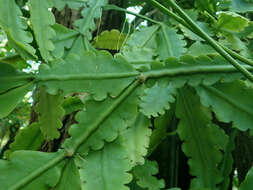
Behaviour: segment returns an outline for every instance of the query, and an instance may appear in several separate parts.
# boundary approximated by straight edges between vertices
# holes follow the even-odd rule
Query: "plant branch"
[[[197,65],[195,66],[190,66],[192,67],[187,66],[178,68],[171,69],[167,69],[148,71],[143,73],[143,74],[146,79],[151,78],[169,77],[173,77],[181,75],[201,74],[214,73],[225,73],[238,72],[238,70],[232,66],[230,65],[211,65],[213,66],[207,65]],[[248,69],[253,72],[253,68],[249,66],[245,65],[246,66],[241,66],[245,69]]]
[[[81,74],[65,74],[59,75],[41,76],[37,76],[36,79],[38,81],[58,81],[75,80],[94,80],[111,79],[116,79],[123,78],[134,77],[139,75],[139,72],[130,72],[126,73],[101,73]]]

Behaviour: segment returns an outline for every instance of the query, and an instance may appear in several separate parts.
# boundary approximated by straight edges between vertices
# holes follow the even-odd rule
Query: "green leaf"
[[[126,34],[123,34],[119,31],[114,29],[110,31],[103,31],[100,35],[95,37],[93,43],[96,48],[102,49],[117,50],[121,49],[122,46],[127,37]]]
[[[134,70],[132,66],[119,56],[114,58],[108,53],[104,51],[95,53],[91,52],[83,52],[80,56],[74,55],[69,55],[65,61],[61,61],[53,64],[51,68],[45,64],[40,65],[40,72],[37,79],[42,80],[39,84],[47,86],[47,91],[51,94],[56,94],[59,89],[64,91],[64,94],[75,92],[86,92],[93,96],[97,100],[102,100],[106,98],[108,93],[112,97],[117,97],[122,91],[125,88],[133,81],[135,77],[138,73]]]
[[[224,177],[222,184],[220,186],[221,188],[219,189],[223,190],[227,190],[229,188],[230,182],[230,177],[231,173],[233,170],[233,156],[232,154],[235,148],[235,139],[238,133],[237,132],[234,128],[231,133],[229,135],[229,140],[226,146],[224,154],[222,163],[220,169],[222,173],[223,179]]]
[[[122,145],[128,153],[128,157],[130,161],[133,166],[137,165],[141,165],[144,164],[144,158],[143,158],[147,153],[147,149],[149,145],[149,141],[152,131],[149,127],[150,126],[151,126],[150,120],[148,119],[140,113],[138,113],[136,119],[132,125],[130,126],[125,130],[121,132],[120,136],[120,140]]]
[[[140,63],[144,63],[152,61],[155,56],[157,56],[156,47],[156,37],[157,33],[159,30],[160,26],[156,25],[152,25],[154,26],[140,28],[140,29],[135,31],[126,41],[123,46],[121,51],[122,55],[127,59],[128,63],[129,61],[132,65],[138,63],[137,68]]]
[[[60,12],[67,4],[69,8],[73,9],[77,9],[83,7],[87,1],[88,0],[53,0],[54,5]]]
[[[253,187],[253,166],[249,171],[246,177],[246,178],[242,183],[239,188],[239,190],[251,190]]]
[[[77,165],[74,160],[75,159],[69,159],[66,163],[61,174],[61,177],[58,184],[57,185],[54,189],[55,190],[71,190],[69,189],[77,190],[81,190],[81,181],[80,176]]]
[[[32,35],[26,31],[27,27],[27,25],[26,21],[22,17],[22,13],[18,6],[16,5],[15,0],[0,0],[0,26],[4,29],[7,34],[10,45],[25,59],[32,59],[36,58],[35,51],[35,50],[30,44],[33,40]]]
[[[176,33],[178,31],[166,25],[162,25],[157,37],[157,47],[158,55],[161,60],[165,60],[166,59],[169,57],[179,57],[186,52],[186,49],[184,47],[186,46],[186,42],[187,41],[183,40],[184,36]]]
[[[216,55],[218,54],[217,51],[216,51],[210,46],[206,44],[204,44],[199,41],[198,41],[194,43],[188,48],[188,50],[186,54],[196,57],[203,55],[212,55],[216,54]]]
[[[170,109],[170,103],[173,103],[175,100],[174,96],[176,92],[174,87],[171,85],[165,86],[167,87],[162,87],[157,84],[157,83],[152,87],[147,89],[145,89],[145,95],[141,97],[142,102],[141,102],[140,106],[140,110],[143,114],[149,118],[152,116],[157,117],[159,114],[162,115],[166,112],[165,111]]]
[[[39,116],[39,119],[38,124],[45,138],[45,139],[50,140],[59,138],[60,136],[58,129],[62,127],[62,122],[61,120],[64,115],[64,110],[62,107],[62,105],[64,98],[61,94],[53,95],[48,94],[45,89],[46,88],[42,88],[40,91],[39,96],[39,101],[37,104],[35,109]]]
[[[39,47],[40,52],[42,57],[45,61],[52,61],[52,57],[51,53],[55,48],[53,42],[52,44],[52,39],[56,34],[52,27],[55,23],[55,19],[53,13],[48,10],[52,7],[52,1],[48,0],[29,0],[29,6],[31,15],[30,19],[31,23],[35,36],[36,41]]]
[[[218,16],[217,27],[218,29],[223,30],[229,32],[239,32],[245,29],[245,27],[247,27],[249,23],[249,20],[246,18],[240,15],[233,12],[220,12]]]
[[[82,101],[77,97],[74,97],[70,96],[66,98],[63,103],[62,106],[65,111],[65,115],[71,114],[71,113],[82,110],[84,107],[84,105]]]
[[[17,87],[8,91],[4,92],[0,94],[0,118],[2,118],[10,114],[17,105],[23,98],[27,93],[27,92],[31,90],[34,84],[35,83],[31,82],[19,87]]]
[[[0,63],[0,94],[6,92],[11,89],[22,86],[28,83],[33,78],[32,75],[27,74],[16,71],[16,69],[10,65],[5,63]]]
[[[232,0],[231,3],[230,11],[234,11],[236,12],[243,13],[251,11],[253,11],[253,2],[251,1],[252,2],[245,0]]]
[[[92,38],[91,31],[95,29],[95,26],[94,19],[98,19],[101,17],[102,11],[102,6],[104,6],[107,4],[107,0],[93,0],[87,2],[87,6],[82,10],[81,14],[83,18],[75,21],[75,25],[79,30],[80,33],[84,34],[87,38],[89,41]]]
[[[210,13],[215,13],[217,8],[217,5],[218,1],[216,0],[208,0],[204,1],[200,0],[196,0],[194,1],[195,3],[195,7],[203,11],[205,10]]]
[[[218,170],[217,165],[221,162],[222,156],[220,149],[226,145],[227,141],[227,137],[224,132],[224,131],[214,124],[211,123],[212,116],[210,111],[201,105],[198,97],[193,93],[191,89],[185,88],[180,91],[179,96],[177,100],[176,110],[176,114],[180,121],[178,128],[178,133],[181,140],[184,141],[182,148],[183,151],[189,159],[188,163],[190,167],[190,174],[196,177],[191,181],[191,188],[198,188],[203,187],[212,189],[216,189],[216,185],[220,183],[222,180],[221,172]]]
[[[128,127],[130,127],[135,120],[136,116],[138,112],[138,97],[135,92],[127,98],[110,113],[110,115],[99,124],[99,128],[82,144],[78,150],[79,154],[86,155],[90,149],[97,150],[101,149],[104,145],[105,141],[110,142],[114,141],[118,136],[120,132],[124,131]],[[92,100],[86,102],[85,106],[85,110],[79,112],[76,116],[76,120],[78,124],[71,126],[69,133],[73,139],[73,142],[70,141],[66,143],[65,147],[70,147],[75,143],[75,139],[79,136],[87,131],[92,127],[97,124],[97,122],[107,111],[111,109],[116,99],[108,98],[106,100],[97,102]]]
[[[247,86],[244,82],[240,81],[236,81],[231,83],[221,83],[217,84],[212,87],[208,87],[204,86],[197,87],[197,91],[201,99],[202,104],[208,107],[211,107],[214,112],[219,120],[223,122],[233,122],[233,126],[240,130],[245,131],[248,129],[252,129],[253,123],[253,106],[252,101],[253,89],[251,86]]]
[[[180,24],[179,26],[182,31],[186,37],[187,37],[192,40],[199,41],[204,41],[201,37],[194,33],[186,27]],[[205,32],[210,36],[214,35],[213,34],[213,33],[208,24],[208,23],[201,22],[199,21],[195,21],[196,24]]]
[[[77,31],[69,29],[70,28],[63,27],[65,26],[58,24],[56,24],[52,26],[52,27],[56,33],[56,34],[52,39],[53,45],[54,43],[55,48],[52,53],[54,57],[59,58],[63,57],[65,48],[66,49],[70,49],[72,46],[73,42],[77,39],[79,34]]]
[[[141,28],[133,33],[127,40],[125,46],[128,48],[133,47],[142,48],[146,47],[147,48],[155,48],[154,44],[155,42],[155,38],[156,34],[160,27],[161,26],[155,25],[154,25],[150,27],[145,27]]]
[[[11,190],[18,189],[22,183],[26,186],[22,186],[22,190],[35,190],[33,189],[47,190],[50,188],[54,187],[57,183],[60,177],[60,167],[56,166],[49,170],[39,177],[35,179],[28,184],[25,184],[24,181],[27,181],[27,177],[32,174],[37,173],[39,169],[51,161],[56,157],[57,157],[58,153],[50,153],[31,151],[16,151],[11,154],[9,160],[0,160],[0,166],[1,176],[0,174],[1,189]]]
[[[38,124],[36,123],[31,124],[33,125],[28,126],[23,129],[21,127],[18,132],[13,143],[10,144],[10,149],[9,149],[5,152],[5,156],[8,157],[9,157],[10,153],[11,153],[18,150],[38,150],[44,140]]]
[[[158,173],[158,166],[156,162],[154,161],[152,161],[146,160],[144,165],[136,166],[133,170],[133,174],[136,179],[137,177],[137,184],[141,187],[150,190],[157,190],[161,189],[165,187],[164,180],[158,180],[154,175]]]
[[[152,134],[150,138],[149,152],[148,155],[150,155],[157,147],[168,135],[167,130],[171,123],[173,119],[174,111],[174,109],[170,109],[170,110],[165,112],[165,114],[161,116],[154,119],[154,128],[152,132]]]
[[[84,181],[84,189],[89,190],[111,190],[117,188],[117,190],[125,190],[129,189],[124,185],[131,181],[131,175],[127,172],[132,168],[127,158],[127,155],[123,147],[122,147],[116,143],[111,143],[105,145],[103,149],[98,151],[92,152],[85,158],[85,165],[79,170],[82,178]]]

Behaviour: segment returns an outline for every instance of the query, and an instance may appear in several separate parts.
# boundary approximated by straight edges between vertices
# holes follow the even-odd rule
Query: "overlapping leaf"
[[[19,87],[28,83],[30,82],[33,77],[31,75],[24,73],[23,73],[16,71],[16,69],[10,65],[5,63],[0,63],[0,94],[1,94],[17,87]]]
[[[12,190],[20,188],[22,186],[22,190],[29,190],[38,189],[45,190],[54,187],[57,183],[60,177],[60,168],[57,166],[54,167],[38,177],[31,182],[31,178],[29,184],[25,183],[27,177],[34,174],[39,172],[38,170],[45,165],[57,157],[60,153],[49,153],[30,151],[16,151],[10,155],[9,160],[0,160],[0,169],[1,173],[0,177],[1,189],[7,189]]]
[[[179,57],[186,52],[185,45],[186,47],[186,42],[183,40],[184,36],[179,34],[177,34],[177,30],[169,27],[165,25],[162,25],[158,35],[157,38],[157,49],[159,58],[161,58],[161,60],[164,60],[168,58],[169,57]]]
[[[87,2],[87,6],[82,10],[81,14],[83,17],[84,18],[76,21],[75,22],[75,26],[78,27],[79,31],[86,36],[89,41],[92,38],[91,33],[91,31],[95,29],[95,24],[94,19],[97,19],[101,17],[102,11],[102,6],[106,5],[107,4],[107,0],[93,0]]]
[[[227,190],[230,184],[230,176],[233,169],[233,156],[232,154],[234,150],[235,146],[235,139],[237,134],[237,130],[236,132],[234,128],[232,131],[229,136],[229,140],[227,145],[226,146],[224,154],[222,163],[220,168],[221,168],[222,175],[224,179],[223,180],[222,184],[220,185],[221,189],[222,190]]]
[[[152,161],[146,160],[144,165],[136,166],[133,170],[133,174],[136,179],[137,179],[137,184],[141,187],[150,190],[157,190],[162,189],[165,187],[164,180],[158,180],[154,175],[158,173],[158,166],[156,162],[154,161]]]
[[[147,153],[147,149],[149,145],[149,141],[152,131],[149,127],[151,125],[149,119],[148,119],[140,113],[138,113],[136,119],[132,125],[130,126],[125,130],[121,132],[120,136],[120,140],[122,145],[127,152],[128,153],[128,157],[132,165],[132,166],[145,164],[144,163],[144,158],[143,158]]]
[[[125,88],[132,82],[137,74],[131,65],[124,61],[121,57],[113,58],[109,53],[105,52],[97,52],[96,54],[91,52],[85,52],[80,55],[80,57],[75,55],[69,56],[66,61],[62,61],[58,63],[54,63],[51,68],[45,64],[41,65],[40,70],[38,77],[39,80],[42,80],[41,85],[45,85],[47,87],[47,91],[53,94],[57,94],[58,90],[63,90],[65,94],[72,92],[86,92],[94,96],[95,100],[101,100],[106,98],[108,93],[113,97],[118,96],[122,91]]]
[[[48,0],[29,0],[30,11],[31,15],[30,19],[35,36],[36,41],[39,47],[40,52],[42,57],[45,61],[50,61],[53,59],[51,53],[55,48],[51,40],[56,34],[52,27],[55,23],[55,19],[53,13],[48,10],[52,7],[52,1]]]
[[[249,20],[246,18],[240,15],[233,12],[220,12],[218,16],[217,27],[221,30],[223,30],[229,32],[239,32],[243,30],[244,30],[244,28],[248,26]]]
[[[129,190],[125,185],[131,181],[131,176],[128,172],[131,168],[131,166],[124,148],[119,145],[115,143],[109,143],[111,144],[106,144],[102,150],[92,152],[84,159],[86,160],[84,168],[80,169],[80,173],[83,180],[84,185],[84,189],[89,190],[111,190],[117,188],[117,190]]]
[[[216,115],[219,120],[225,122],[233,122],[233,126],[239,129],[244,131],[248,129],[252,129],[253,125],[253,106],[252,101],[253,89],[251,86],[247,86],[244,82],[240,81],[236,81],[231,83],[221,83],[217,84],[212,87],[207,87],[203,86],[197,87],[197,91],[200,97],[201,97],[201,101],[204,105],[212,108]]]
[[[104,31],[99,35],[95,37],[94,42],[94,46],[97,48],[101,49],[118,50],[120,49],[126,39],[126,34],[120,33],[120,31],[116,30],[112,30],[110,31]]]
[[[71,48],[72,45],[75,39],[77,39],[79,33],[77,31],[69,29],[59,24],[56,24],[52,27],[56,33],[56,37],[55,35],[52,39],[53,45],[54,43],[55,48],[52,53],[54,57],[59,58],[63,57],[65,48],[67,49]]]
[[[7,34],[10,43],[12,47],[16,49],[19,54],[25,59],[32,59],[36,58],[35,51],[35,50],[30,44],[33,40],[32,35],[26,31],[27,27],[27,23],[26,22],[22,17],[22,13],[18,6],[16,5],[15,0],[0,0],[0,26],[4,29]]]
[[[154,129],[150,138],[149,153],[147,154],[151,154],[157,147],[167,136],[167,130],[172,121],[174,113],[174,110],[168,110],[170,111],[165,111],[167,112],[163,115],[154,119]]]
[[[39,119],[38,124],[45,138],[45,139],[50,140],[57,138],[59,138],[60,134],[58,130],[58,129],[62,127],[62,122],[61,120],[64,115],[64,111],[62,107],[62,105],[64,98],[61,94],[53,95],[48,94],[43,87],[40,91],[39,96],[39,101],[35,109],[39,116]]]
[[[158,86],[157,82],[154,86],[145,90],[145,95],[141,97],[142,103],[141,101],[140,108],[141,108],[140,111],[145,115],[150,118],[152,116],[157,117],[159,114],[162,115],[165,113],[165,110],[169,110],[170,108],[170,103],[173,103],[175,100],[174,96],[175,94],[175,90],[172,85],[169,85],[165,87]]]
[[[35,83],[31,82],[19,87],[17,87],[8,91],[4,92],[0,94],[0,118],[2,118],[6,116],[11,113],[11,112],[30,90],[32,90],[32,88],[34,84]]]
[[[189,158],[190,174],[196,177],[192,180],[191,185],[192,188],[206,188],[215,189],[217,184],[219,184],[222,180],[221,172],[218,170],[217,165],[221,162],[222,156],[220,150],[224,148],[227,141],[227,137],[222,129],[215,125],[211,123],[211,112],[202,106],[201,105],[199,99],[194,93],[191,89],[185,88],[182,90],[180,90],[180,94],[177,100],[176,113],[177,117],[181,119],[178,128],[178,133],[181,140],[184,141],[182,148],[184,152]]]

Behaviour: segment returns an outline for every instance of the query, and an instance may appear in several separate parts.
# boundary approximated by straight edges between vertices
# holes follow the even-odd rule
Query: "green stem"
[[[222,47],[217,44],[215,40],[214,40],[210,37],[185,13],[173,0],[167,0],[171,7],[175,9],[176,12],[190,25],[192,29],[202,35],[200,36],[202,37],[218,52],[231,64],[236,68],[246,77],[251,81],[253,82],[253,75],[246,69],[242,66],[225,51]],[[155,0],[150,0],[153,1]]]
[[[149,2],[159,9],[164,13],[173,18],[178,22],[186,26],[188,26],[188,23],[184,21],[181,17],[177,16],[176,14],[169,10],[164,6],[155,0],[145,0]]]
[[[173,77],[181,75],[201,74],[210,73],[225,73],[238,72],[237,69],[230,65],[211,65],[213,66],[207,65],[198,65],[189,67],[188,66],[177,68],[171,69],[167,69],[148,71],[143,73],[145,79],[152,78],[169,77]],[[253,71],[253,68],[245,65],[246,66],[243,66],[244,69],[248,69],[252,71]]]
[[[41,76],[37,76],[36,79],[38,81],[58,81],[75,80],[94,80],[111,79],[116,79],[123,78],[134,77],[139,75],[139,72],[129,72],[127,73],[101,73],[79,74],[63,74],[59,76],[59,75]]]
[[[92,74],[80,74],[78,75],[72,74],[57,76],[59,75],[41,76],[37,76],[36,78],[36,82],[47,81],[56,81],[77,80],[91,80],[112,79],[124,78],[133,77],[140,77],[145,80],[146,79],[152,78],[169,77],[173,77],[183,75],[201,74],[210,73],[229,73],[238,72],[238,70],[232,66],[230,65],[219,65],[215,64],[211,65],[203,65],[199,64],[201,65],[189,66],[182,66],[179,68],[175,68],[156,70],[148,71],[140,73],[139,72],[119,73],[114,73]],[[253,67],[247,65],[243,65],[242,68],[250,70],[248,71],[253,71]]]

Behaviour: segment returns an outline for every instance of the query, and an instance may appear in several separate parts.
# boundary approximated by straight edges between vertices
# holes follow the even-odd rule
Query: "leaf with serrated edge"
[[[173,95],[175,94],[175,90],[172,85],[170,85],[166,87],[161,87],[156,83],[154,86],[148,89],[145,89],[145,95],[141,97],[142,103],[141,101],[140,108],[141,108],[140,111],[145,115],[150,118],[152,116],[157,117],[159,114],[162,115],[165,113],[165,110],[169,110],[170,109],[170,105],[169,104],[174,102],[175,100],[174,96]]]
[[[249,20],[246,18],[240,15],[233,12],[220,12],[218,15],[217,28],[221,30],[223,30],[229,32],[239,32],[243,30],[244,30],[244,28],[248,26]]]
[[[106,98],[108,93],[112,97],[118,96],[135,78],[138,74],[130,64],[125,61],[122,57],[118,56],[114,58],[107,52],[101,51],[96,53],[92,52],[84,52],[80,54],[80,57],[76,55],[72,54],[67,57],[66,61],[62,61],[58,63],[54,63],[51,68],[45,64],[40,65],[40,72],[38,78],[45,80],[39,83],[46,86],[47,90],[50,94],[54,94],[58,92],[58,90],[62,90],[65,94],[73,92],[86,92],[92,95],[97,100],[102,100]],[[110,78],[102,80],[98,80],[100,76],[103,77],[103,75],[109,76],[120,75],[118,77]],[[86,80],[81,78],[86,75],[88,76],[93,75],[97,79],[89,79],[87,76]],[[129,77],[119,77],[126,74],[129,74]],[[73,76],[77,79],[68,79]]]
[[[117,190],[128,190],[128,187],[124,184],[130,183],[132,176],[127,172],[132,168],[127,157],[127,153],[125,152],[125,148],[121,146],[115,142],[111,143],[105,145],[103,149],[98,151],[92,152],[85,158],[85,165],[79,171],[84,183],[84,189],[89,190],[111,190],[117,188]]]
[[[102,122],[97,130],[88,138],[86,142],[84,142],[78,150],[79,154],[86,155],[90,149],[97,150],[102,148],[104,145],[104,141],[111,142],[117,138],[120,132],[124,130],[134,122],[138,111],[138,97],[135,92],[126,99],[111,113],[109,117]],[[72,143],[70,138],[70,141],[65,144],[65,146],[73,146],[70,144],[75,143],[75,138],[79,136],[84,133],[84,130],[86,130],[93,126],[99,118],[103,116],[106,111],[107,111],[116,99],[108,98],[106,100],[98,102],[92,100],[86,102],[85,106],[85,110],[79,112],[76,116],[76,121],[79,123],[71,126],[69,133],[73,139]]]
[[[150,120],[140,113],[139,112],[134,123],[125,130],[121,132],[120,136],[120,140],[123,147],[125,147],[125,148],[128,153],[128,157],[130,161],[133,166],[138,165],[144,164],[144,157],[147,153],[147,149],[149,145],[149,142],[152,131],[149,127],[151,125]]]
[[[226,145],[219,145],[220,141],[225,144],[227,138],[223,130],[214,124],[211,123],[211,112],[200,104],[199,97],[194,94],[193,90],[185,87],[184,89],[180,90],[179,96],[177,99],[176,110],[176,114],[180,121],[178,128],[178,132],[180,139],[185,142],[182,145],[182,149],[186,156],[190,158],[188,162],[190,169],[190,174],[196,177],[192,179],[191,184],[191,188],[198,188],[203,187],[213,189],[215,189],[217,184],[219,184],[222,180],[221,172],[218,170],[217,165],[221,162],[222,156],[220,149]],[[217,141],[217,138],[222,139]]]
[[[31,15],[30,19],[35,36],[36,41],[39,47],[40,52],[42,57],[45,61],[50,61],[53,59],[51,53],[55,48],[51,40],[56,34],[52,27],[55,23],[55,19],[53,13],[48,10],[52,7],[52,2],[49,0],[29,0],[29,6]]]
[[[133,174],[136,179],[137,179],[137,184],[141,187],[150,190],[156,190],[163,189],[165,186],[164,180],[158,180],[154,175],[158,173],[158,164],[154,161],[145,160],[145,164],[144,165],[136,166],[133,170]]]
[[[62,107],[62,105],[64,98],[61,94],[53,95],[48,94],[45,90],[45,88],[41,88],[39,94],[39,101],[35,109],[39,116],[38,124],[45,138],[45,139],[50,140],[57,138],[59,138],[60,134],[58,130],[58,129],[62,127],[62,122],[61,120],[64,115],[64,110]]]
[[[5,31],[6,32],[9,39],[9,43],[10,43],[12,47],[16,49],[24,59],[32,59],[36,58],[35,51],[35,50],[30,44],[33,40],[32,35],[28,32],[26,31],[27,27],[27,23],[21,18],[22,14],[22,13],[18,6],[16,5],[15,0],[0,0],[0,25]]]
[[[211,87],[200,86],[196,88],[198,93],[201,98],[202,104],[208,107],[211,107],[215,113],[218,119],[223,122],[233,122],[233,126],[240,130],[245,131],[249,129],[253,129],[253,104],[252,99],[253,93],[253,89],[251,86],[247,86],[243,81],[235,81],[231,83],[219,83]]]
[[[114,29],[110,31],[104,31],[99,35],[95,37],[93,42],[95,47],[97,48],[104,49],[115,50],[119,50],[126,39],[126,34],[122,33],[120,33],[120,31]]]
[[[167,59],[169,57],[179,57],[186,52],[186,49],[184,47],[186,46],[186,42],[183,38],[185,37],[183,35],[177,34],[177,30],[176,30],[165,25],[162,25],[158,34],[157,39],[157,49],[159,58],[163,60]]]

